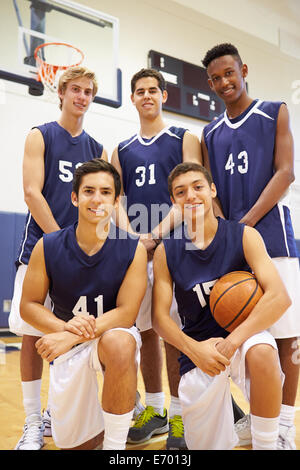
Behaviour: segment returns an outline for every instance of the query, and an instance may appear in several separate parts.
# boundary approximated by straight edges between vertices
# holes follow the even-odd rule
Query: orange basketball
[[[217,281],[212,290],[210,296],[210,306],[211,312],[218,324],[228,331],[231,332],[241,323],[245,320],[263,294],[263,292],[254,275],[245,271],[234,271],[223,276]]]

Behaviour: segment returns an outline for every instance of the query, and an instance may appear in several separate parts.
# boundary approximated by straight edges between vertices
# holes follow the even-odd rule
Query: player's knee
[[[271,345],[267,344],[257,344],[248,350],[246,357],[246,363],[251,376],[252,374],[259,375],[266,378],[273,376],[275,372],[276,376],[279,372],[278,355],[276,350]]]
[[[103,357],[106,367],[109,365],[113,367],[117,367],[119,371],[128,369],[129,366],[135,363],[136,342],[133,336],[125,331],[118,330],[114,331],[112,330],[105,333],[101,339],[99,343],[99,347],[101,352],[101,356]]]

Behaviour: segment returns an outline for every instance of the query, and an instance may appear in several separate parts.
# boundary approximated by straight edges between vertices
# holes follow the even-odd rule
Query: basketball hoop
[[[82,51],[76,47],[66,43],[50,42],[48,43],[43,43],[36,48],[34,52],[34,56],[36,60],[38,71],[38,81],[41,81],[45,87],[53,93],[57,92],[59,77],[61,73],[71,67],[79,66],[84,61],[84,55]],[[45,57],[45,50],[47,47],[47,60]],[[58,62],[62,62],[59,66]]]

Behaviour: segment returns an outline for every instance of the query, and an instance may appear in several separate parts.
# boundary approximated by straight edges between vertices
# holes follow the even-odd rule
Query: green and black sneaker
[[[179,415],[175,415],[174,417],[169,419],[169,431],[167,440],[166,445],[166,449],[169,450],[187,450],[187,448],[184,436],[184,426],[182,421],[182,417]]]
[[[167,416],[167,412],[168,411],[164,410],[164,417],[154,411],[154,408],[151,406],[147,406],[137,417],[133,426],[129,430],[127,442],[131,444],[136,444],[145,442],[149,440],[153,435],[166,433],[169,429],[169,426]]]

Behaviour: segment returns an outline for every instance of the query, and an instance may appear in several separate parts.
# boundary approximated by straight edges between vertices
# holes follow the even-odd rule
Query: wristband
[[[151,230],[152,239],[155,243],[157,246],[161,243],[161,238],[157,237]]]

